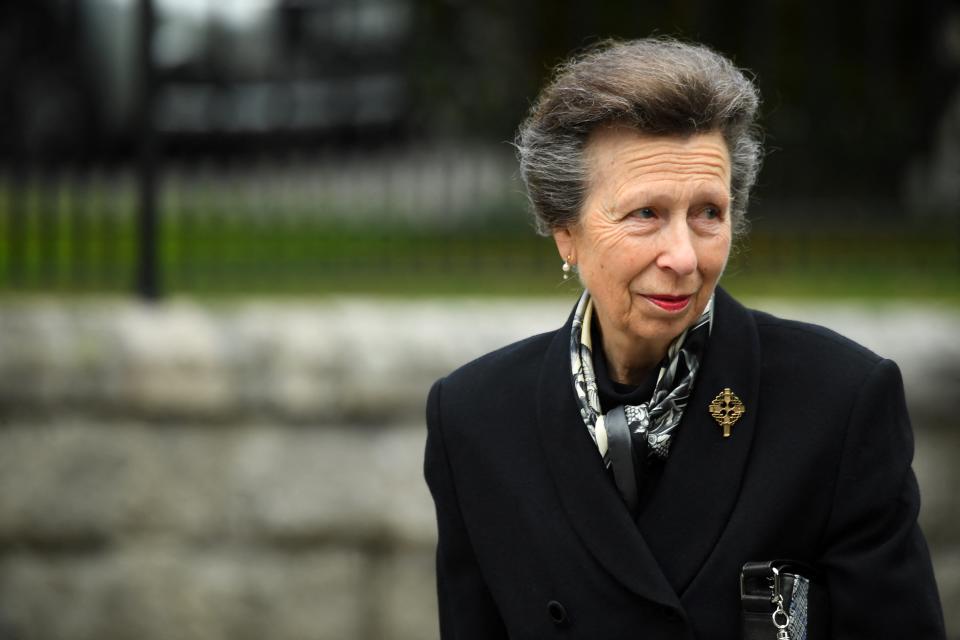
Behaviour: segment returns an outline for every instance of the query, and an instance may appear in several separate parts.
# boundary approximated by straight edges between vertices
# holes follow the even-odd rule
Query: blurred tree
[[[96,144],[99,127],[99,116],[91,86],[89,70],[77,52],[82,39],[83,22],[80,18],[80,0],[70,0],[53,6],[47,2],[0,2],[0,76],[4,84],[0,99],[0,160],[32,161],[42,158],[49,160],[62,160],[85,154]]]
[[[931,134],[955,82],[942,58],[940,29],[949,5],[945,0],[834,3],[828,0],[745,0],[734,4],[689,1],[586,3],[546,0],[459,2],[455,0],[422,0],[418,5],[416,50],[410,73],[417,101],[411,119],[418,131],[427,134],[508,140],[552,67],[571,53],[606,37],[628,38],[659,34],[701,41],[717,48],[757,75],[764,98],[763,121],[773,153],[762,178],[772,191],[854,194],[868,190],[879,196],[895,197],[905,162],[931,145]]]
[[[162,20],[163,43],[194,42],[166,66],[160,60],[160,110],[164,149],[186,154],[243,153],[408,141],[476,139],[494,143],[509,140],[552,67],[574,51],[604,38],[666,34],[711,44],[756,74],[764,96],[763,119],[771,152],[759,186],[764,193],[852,198],[866,193],[894,201],[910,160],[927,152],[957,78],[942,55],[948,0],[884,0],[837,3],[827,0],[745,0],[735,3],[684,0],[590,3],[556,0],[276,0],[251,21],[228,21],[226,8],[180,20],[168,12]],[[85,31],[81,13],[105,0],[39,0],[28,3],[4,3],[0,15],[0,65],[9,84],[1,103],[3,154],[21,148],[42,156],[62,156],[65,150],[89,147],[92,140],[105,150],[106,131],[118,131],[119,148],[133,150],[134,120],[116,127],[100,120],[100,114],[114,114],[118,97],[88,81],[101,41]],[[125,29],[123,20],[112,17],[110,29]]]

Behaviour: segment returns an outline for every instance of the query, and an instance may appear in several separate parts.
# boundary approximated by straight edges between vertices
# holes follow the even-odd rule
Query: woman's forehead
[[[730,160],[725,140],[720,132],[712,132],[682,136],[658,136],[645,134],[629,127],[605,127],[594,133],[587,142],[586,150],[592,186],[610,183],[632,182],[695,181],[719,182],[723,185],[730,185]]]

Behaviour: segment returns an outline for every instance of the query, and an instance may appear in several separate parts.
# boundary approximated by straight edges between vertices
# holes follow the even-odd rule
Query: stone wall
[[[555,327],[566,317],[570,302],[388,301],[345,299],[306,304],[237,303],[202,306],[182,301],[153,306],[118,301],[73,303],[51,300],[6,302],[0,312],[0,637],[24,640],[219,639],[421,639],[437,637],[433,571],[434,524],[431,500],[422,479],[423,405],[430,382],[458,364],[511,340]],[[960,319],[957,310],[912,307],[790,306],[769,301],[760,306],[830,325],[901,363],[917,430],[917,469],[924,497],[922,520],[930,540],[952,636],[960,633],[960,549],[957,416],[960,349],[952,334]]]

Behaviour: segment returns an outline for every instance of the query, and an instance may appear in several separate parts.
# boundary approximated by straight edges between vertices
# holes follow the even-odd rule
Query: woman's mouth
[[[654,295],[644,295],[643,297],[662,309],[671,312],[678,312],[683,310],[689,305],[692,296]]]

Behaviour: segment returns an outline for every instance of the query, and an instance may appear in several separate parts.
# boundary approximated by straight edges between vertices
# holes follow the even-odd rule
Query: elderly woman
[[[748,635],[740,578],[746,563],[794,562],[792,608],[784,611],[781,592],[759,600],[780,617],[764,614],[770,638],[803,636],[801,596],[810,598],[810,638],[943,638],[943,621],[927,548],[916,521],[920,499],[911,465],[912,437],[897,365],[826,329],[748,310],[717,286],[743,219],[761,159],[755,86],[730,61],[706,48],[661,38],[603,45],[561,66],[532,109],[516,137],[522,173],[539,229],[555,239],[564,276],[576,274],[585,289],[563,328],[510,345],[468,364],[436,383],[428,396],[425,475],[435,501],[438,524],[437,575],[442,638],[495,638],[739,638]]]

